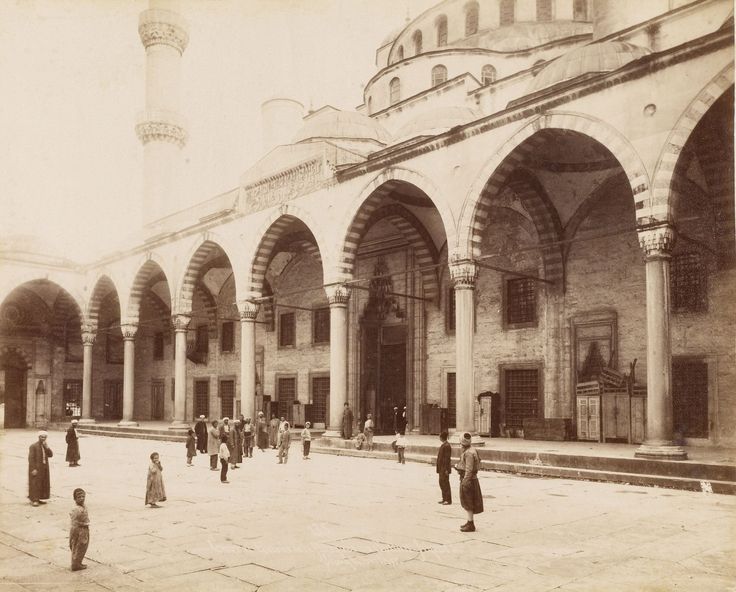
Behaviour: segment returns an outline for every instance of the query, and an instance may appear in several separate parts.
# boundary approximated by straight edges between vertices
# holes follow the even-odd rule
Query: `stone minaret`
[[[180,173],[181,151],[188,138],[183,118],[180,114],[180,64],[182,55],[188,43],[188,23],[176,12],[179,0],[150,0],[150,8],[140,14],[138,31],[146,52],[146,99],[145,110],[139,117],[136,127],[136,132],[144,148],[144,166],[142,218],[146,234],[151,235],[163,231],[153,222],[178,210],[176,188]]]

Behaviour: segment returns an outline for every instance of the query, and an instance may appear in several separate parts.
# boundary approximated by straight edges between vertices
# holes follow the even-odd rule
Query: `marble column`
[[[131,323],[120,325],[124,342],[124,369],[123,392],[123,419],[117,424],[121,426],[138,426],[137,422],[133,420],[134,404],[134,390],[135,342],[135,337],[139,325]]]
[[[348,355],[348,312],[347,308],[350,296],[350,288],[344,284],[336,284],[325,287],[330,308],[330,386],[329,409],[329,422],[324,437],[340,437],[344,405],[347,401]]]
[[[449,263],[450,276],[453,283],[455,294],[455,329],[456,351],[456,429],[452,440],[456,443],[464,432],[470,432],[473,444],[483,444],[477,433],[474,418],[475,393],[474,378],[475,288],[478,272],[478,268],[472,260],[458,260]]]
[[[82,394],[82,416],[80,420],[80,424],[91,423],[95,423],[92,413],[92,355],[93,347],[96,337],[96,332],[90,327],[82,327],[83,358],[83,371]]]
[[[186,372],[187,350],[187,332],[191,319],[190,315],[178,314],[172,317],[172,322],[175,334],[175,374],[174,397],[174,418],[168,429],[189,429],[185,419],[186,397]]]
[[[675,460],[683,460],[687,458],[687,454],[683,448],[673,442],[673,405],[671,387],[671,351],[669,325],[670,305],[670,258],[675,236],[674,228],[666,224],[660,226],[639,231],[640,246],[644,249],[646,264],[647,355],[647,430],[645,442],[635,452],[635,457]]]
[[[255,329],[259,305],[248,301],[242,301],[237,304],[240,316],[241,340],[240,355],[241,407],[241,412],[245,418],[250,418],[253,423],[255,419],[256,373]]]

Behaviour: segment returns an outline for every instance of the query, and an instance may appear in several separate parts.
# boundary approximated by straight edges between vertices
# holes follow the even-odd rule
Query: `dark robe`
[[[66,462],[74,464],[81,460],[77,435],[74,427],[69,427],[66,433],[66,441],[67,445],[66,458]]]
[[[343,415],[341,432],[342,430],[342,438],[347,440],[352,439],[353,427],[353,415],[352,411],[349,407],[345,407]]]
[[[53,452],[46,445],[45,449],[39,440],[29,447],[29,455],[28,459],[29,467],[29,500],[34,501],[50,498],[50,479],[48,459],[53,456]],[[36,475],[31,475],[34,469],[37,471]]]
[[[256,441],[257,447],[263,450],[268,446],[268,430],[265,418],[261,417],[257,420],[256,429]]]
[[[194,428],[197,440],[197,450],[202,453],[207,453],[207,425],[205,421],[199,419],[196,423]]]

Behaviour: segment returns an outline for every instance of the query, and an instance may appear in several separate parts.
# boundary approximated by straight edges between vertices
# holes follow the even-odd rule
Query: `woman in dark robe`
[[[456,468],[461,477],[460,490],[460,499],[462,507],[466,510],[468,518],[467,522],[459,528],[463,532],[475,532],[474,519],[474,514],[478,514],[484,511],[482,494],[477,477],[477,473],[480,467],[480,459],[476,450],[471,445],[471,435],[467,432],[461,437],[460,442],[462,449]]]

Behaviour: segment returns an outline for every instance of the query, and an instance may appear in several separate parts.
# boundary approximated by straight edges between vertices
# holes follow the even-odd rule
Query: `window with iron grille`
[[[326,426],[328,422],[327,410],[329,398],[330,386],[330,380],[329,376],[316,376],[312,378],[312,403],[309,410],[310,416],[309,420],[313,423],[324,423]]]
[[[219,386],[221,413],[221,417],[233,418],[234,416],[235,380],[221,380]]]
[[[296,398],[296,377],[279,377],[277,382],[278,396],[278,409],[279,417],[285,417],[287,421],[292,422],[292,406]]]
[[[313,311],[313,343],[317,344],[330,342],[330,308],[321,308]]]
[[[399,102],[401,100],[400,78],[393,78],[390,82],[389,88],[390,92],[390,104],[393,105]]]
[[[232,352],[234,349],[234,322],[230,321],[222,322],[221,331],[221,352]]]
[[[588,21],[588,13],[587,0],[574,0],[574,13],[573,17],[575,21]]]
[[[536,284],[533,279],[525,278],[510,278],[506,280],[505,293],[505,322],[507,326],[522,325],[528,325],[536,323],[537,319],[536,311],[537,307],[536,296]]]
[[[535,418],[539,416],[539,370],[535,369],[504,369],[505,423],[507,427],[518,428],[523,428],[523,420],[527,418]]]
[[[694,438],[707,438],[709,434],[708,407],[708,364],[698,360],[673,360],[672,367],[673,424],[674,430],[685,437]]]
[[[208,324],[197,325],[196,330],[195,351],[198,353],[204,354],[208,353],[209,347],[209,341]]]
[[[473,2],[468,5],[466,9],[465,28],[465,35],[468,36],[476,34],[478,32],[479,14],[479,7],[477,2]]]
[[[515,0],[501,0],[499,7],[500,13],[499,20],[501,26],[510,25],[514,23],[515,17]]]
[[[63,384],[63,395],[65,415],[72,417],[81,417],[82,393],[82,380],[65,380]]]
[[[698,252],[685,252],[672,257],[670,267],[671,304],[673,312],[701,312],[707,310],[707,268]]]
[[[442,47],[447,45],[447,17],[443,15],[437,19],[437,46]]]
[[[447,291],[446,321],[447,333],[454,333],[456,326],[456,295],[454,287],[450,286]]]
[[[447,402],[448,424],[448,428],[456,428],[456,372],[447,372]]]
[[[209,381],[205,380],[197,380],[194,383],[195,398],[194,396],[195,416],[198,417],[201,415],[209,416],[210,413],[209,408]],[[174,389],[174,382],[172,379],[172,392]]]
[[[496,81],[496,72],[495,68],[491,65],[483,65],[481,73],[481,82],[484,87]]]
[[[447,81],[447,68],[443,65],[438,65],[433,68],[431,72],[432,78],[432,86],[436,86],[443,83]]]
[[[552,0],[537,0],[536,5],[536,14],[538,22],[548,22],[552,21]]]
[[[156,332],[153,337],[153,360],[164,360],[164,336],[163,332]]]
[[[423,48],[423,43],[422,32],[418,29],[413,35],[412,39],[414,47],[414,54],[417,55],[421,53]]]
[[[279,316],[279,347],[289,347],[295,345],[295,313],[291,312],[287,313],[281,313]]]

